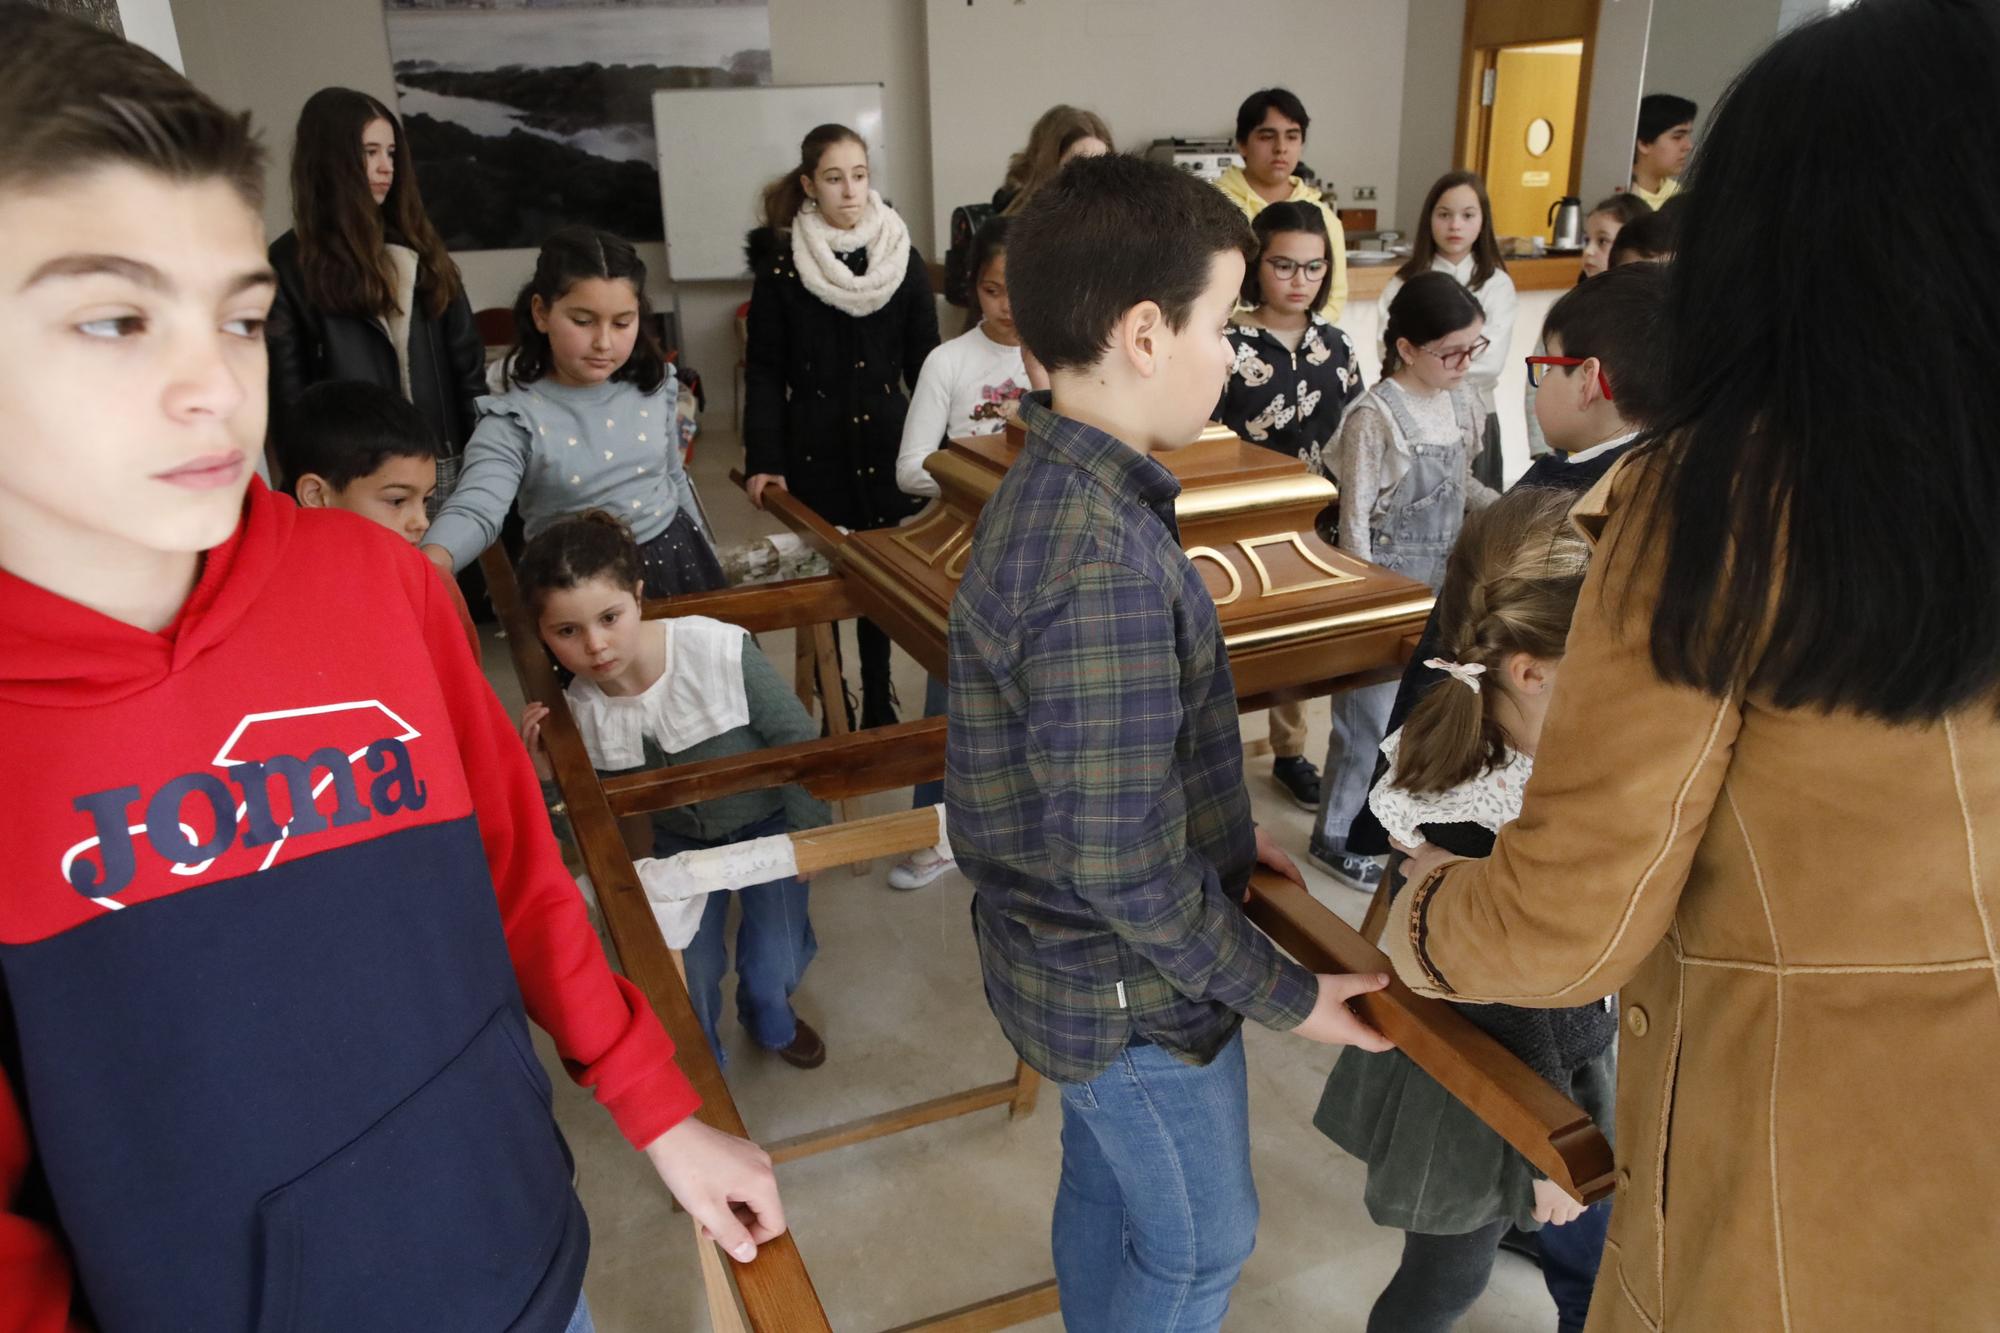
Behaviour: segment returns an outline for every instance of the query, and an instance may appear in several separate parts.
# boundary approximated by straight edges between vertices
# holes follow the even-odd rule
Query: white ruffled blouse
[[[1418,830],[1422,824],[1474,823],[1496,833],[1519,816],[1525,788],[1532,770],[1533,758],[1509,748],[1503,762],[1444,792],[1416,794],[1394,785],[1396,777],[1401,728],[1387,736],[1380,747],[1391,766],[1369,795],[1369,807],[1392,837],[1405,845],[1415,847],[1427,842]]]

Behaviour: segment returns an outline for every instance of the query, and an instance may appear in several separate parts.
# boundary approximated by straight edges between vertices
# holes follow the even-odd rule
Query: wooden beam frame
[[[773,630],[802,628],[852,618],[860,613],[844,579],[834,574],[646,600],[642,612],[647,619],[699,614],[733,624],[754,634]]]
[[[665,767],[603,779],[602,788],[613,812],[622,816],[663,810],[699,801],[789,783],[801,784],[819,798],[831,801],[905,787],[943,776],[946,722],[940,716],[684,765]]]
[[[551,708],[542,729],[586,867],[593,877],[618,959],[675,1038],[681,1064],[703,1098],[702,1119],[725,1132],[747,1133],[688,1001],[676,958],[663,942],[618,827],[619,818],[794,780],[830,800],[901,787],[942,773],[946,723],[934,718],[851,735],[839,724],[827,738],[754,754],[603,780],[595,774],[504,558],[496,548],[481,558],[525,695]],[[1355,1009],[1564,1189],[1589,1202],[1611,1191],[1614,1170],[1608,1145],[1586,1114],[1448,1005],[1416,996],[1393,979],[1388,990],[1356,1000]],[[841,704],[828,623],[868,607],[840,576],[695,595],[648,605],[647,614],[707,614],[753,628],[811,631],[831,725]],[[790,1234],[763,1246],[752,1265],[727,1264],[704,1242],[703,1266],[716,1328],[739,1327],[736,1296],[756,1333],[817,1333],[830,1327]],[[1278,876],[1259,874],[1254,880],[1246,911],[1274,940],[1315,971],[1387,971],[1385,956],[1301,888]],[[1012,1078],[839,1124],[767,1145],[775,1160],[789,1161],[1005,1104],[1016,1117],[1033,1112],[1041,1079],[1023,1063]],[[794,835],[799,867],[807,873],[927,846],[937,840],[936,817],[930,810],[913,810]],[[1055,1283],[1045,1282],[901,1326],[890,1333],[986,1333],[1047,1314],[1058,1308]],[[786,492],[766,491],[766,505],[818,550],[835,559],[845,538]],[[1274,681],[1270,698],[1296,697],[1364,679],[1347,677],[1305,687]],[[1265,707],[1265,698],[1252,697],[1242,707]],[[1407,636],[1394,646],[1407,656]]]
[[[1356,1002],[1357,1009],[1445,1088],[1476,1111],[1548,1177],[1587,1201],[1609,1191],[1613,1169],[1608,1144],[1583,1110],[1446,1003],[1415,995],[1398,981],[1386,990]],[[1315,972],[1387,972],[1389,964],[1364,931],[1360,935],[1296,883],[1261,871],[1254,876],[1248,914],[1269,935]],[[798,870],[809,874],[875,856],[904,854],[937,843],[942,829],[935,810],[915,809],[791,835]],[[988,1085],[767,1146],[776,1159],[788,1160],[1011,1101],[1015,1081]],[[1371,917],[1386,903],[1386,894],[1378,894]]]
[[[1273,873],[1255,873],[1247,909],[1250,918],[1298,961],[1316,972],[1389,973],[1389,988],[1354,1000],[1353,1008],[1554,1182],[1586,1204],[1610,1195],[1615,1185],[1615,1168],[1609,1143],[1586,1113],[1448,1004],[1417,995],[1396,979],[1385,955],[1301,887]]]
[[[676,1043],[676,1061],[703,1099],[697,1115],[713,1128],[747,1138],[747,1132],[691,1006],[682,977],[656,923],[610,809],[503,552],[496,545],[480,557],[490,595],[508,635],[509,649],[525,696],[551,709],[541,728],[579,849],[591,877],[623,972],[646,997]],[[788,1232],[759,1247],[757,1257],[747,1265],[728,1260],[750,1326],[760,1333],[831,1333],[831,1328],[792,1236]],[[720,1294],[711,1286],[710,1302],[715,1324],[726,1327]]]
[[[841,579],[810,579],[685,597],[648,605],[647,615],[709,614],[772,628],[811,629],[832,735],[800,745],[607,780],[598,779],[503,554],[494,547],[481,560],[525,697],[550,707],[543,731],[585,867],[591,874],[621,967],[647,997],[676,1043],[676,1059],[702,1096],[702,1120],[744,1138],[749,1135],[695,1018],[676,959],[660,935],[618,824],[619,817],[797,780],[830,799],[905,786],[942,773],[945,719],[935,718],[847,735],[837,673],[831,681],[830,625],[811,617],[854,613]],[[741,1328],[743,1316],[754,1333],[830,1333],[830,1326],[789,1232],[766,1244],[749,1266],[724,1261],[712,1243],[698,1240],[712,1326],[719,1330]],[[1011,1078],[828,1127],[766,1146],[775,1161],[790,1161],[1002,1105],[1015,1117],[1033,1113],[1041,1078],[1019,1060]],[[931,810],[913,810],[794,835],[800,870],[810,873],[936,843],[938,818]],[[1055,1310],[1052,1281],[923,1321],[913,1327],[960,1331],[1001,1328]],[[813,540],[837,544],[840,535],[781,491],[767,497],[799,511],[787,519]],[[733,1267],[735,1291],[725,1278]]]
[[[990,1333],[1058,1312],[1059,1300],[1055,1280],[1037,1284],[918,1321],[898,1326],[886,1333]]]

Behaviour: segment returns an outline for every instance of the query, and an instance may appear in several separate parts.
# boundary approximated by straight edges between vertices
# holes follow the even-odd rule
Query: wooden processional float
[[[1318,537],[1314,523],[1336,492],[1296,460],[1247,444],[1215,425],[1193,446],[1160,459],[1183,485],[1175,509],[1182,542],[1215,602],[1243,712],[1397,677],[1433,604],[1429,588],[1341,553]],[[690,1009],[677,957],[660,936],[630,848],[650,845],[638,826],[651,811],[795,781],[830,803],[942,777],[945,719],[932,718],[850,733],[842,705],[826,709],[827,737],[801,744],[608,779],[596,777],[502,553],[495,547],[482,560],[525,696],[552,709],[543,731],[583,861],[593,880],[623,972],[644,991],[675,1040],[679,1061],[703,1096],[702,1119],[730,1133],[748,1133]],[[1002,435],[952,441],[926,461],[942,496],[904,527],[844,534],[784,491],[766,490],[765,506],[830,561],[832,575],[647,602],[648,618],[701,613],[752,631],[796,631],[799,695],[806,704],[844,698],[833,630],[839,621],[865,614],[932,673],[945,674],[945,622],[979,514],[1020,450],[1019,426]],[[1615,1173],[1609,1144],[1584,1111],[1450,1007],[1392,982],[1387,990],[1355,1000],[1355,1009],[1553,1180],[1586,1202],[1609,1194]],[[792,1237],[779,1237],[746,1266],[728,1259],[697,1235],[712,1324],[718,1332],[789,1333],[830,1327]],[[1389,972],[1375,943],[1388,908],[1385,884],[1359,933],[1296,884],[1259,871],[1245,909],[1255,923],[1314,972]],[[1012,1077],[764,1146],[779,1163],[1005,1104],[1016,1117],[1033,1112],[1040,1077],[1019,1062]],[[811,873],[907,853],[941,841],[937,811],[921,808],[790,835],[798,870]],[[1004,1328],[1056,1311],[1051,1280],[898,1327],[889,1333],[969,1333]]]

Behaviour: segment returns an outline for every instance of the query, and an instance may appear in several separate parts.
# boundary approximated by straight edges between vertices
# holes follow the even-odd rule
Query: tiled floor
[[[788,1217],[831,1322],[840,1333],[869,1333],[1048,1278],[1048,1220],[1058,1169],[1059,1106],[1046,1092],[1036,1113],[1017,1123],[996,1109],[786,1165],[779,1173]],[[863,876],[835,870],[814,879],[813,912],[821,950],[798,996],[799,1008],[827,1038],[830,1059],[819,1071],[800,1072],[755,1049],[739,1029],[726,1031],[731,1089],[754,1136],[778,1138],[1002,1078],[1012,1069],[1013,1056],[984,1005],[967,915],[970,889],[956,873],[912,894],[889,890],[880,861]],[[1234,1294],[1229,1330],[1360,1330],[1400,1251],[1400,1234],[1373,1226],[1361,1202],[1362,1171],[1308,1123],[1334,1053],[1251,1025],[1247,1030],[1254,1132],[1253,1154],[1263,1207],[1258,1247]],[[688,1219],[671,1211],[665,1191],[584,1092],[569,1083],[544,1042],[562,1127],[576,1153],[594,1240],[586,1291],[602,1333],[708,1329]],[[1488,1292],[1461,1327],[1467,1333],[1527,1333],[1553,1327],[1553,1309],[1531,1264],[1503,1253]],[[775,529],[725,479],[739,451],[725,433],[702,439],[693,473],[724,542]],[[1268,759],[1247,763],[1256,815],[1298,856],[1311,822],[1270,783]],[[1349,920],[1358,920],[1366,900],[1306,867],[1315,894]],[[921,711],[922,672],[899,653],[896,674],[905,717]],[[520,701],[504,646],[496,644],[485,655],[495,686],[516,711]],[[850,803],[849,818],[907,807],[907,792]],[[789,675],[790,634],[768,634],[762,645]],[[1309,755],[1323,752],[1327,714],[1316,706]],[[1051,1317],[1023,1328],[1045,1333],[1061,1326]],[[1262,719],[1251,717],[1245,733],[1261,735]]]

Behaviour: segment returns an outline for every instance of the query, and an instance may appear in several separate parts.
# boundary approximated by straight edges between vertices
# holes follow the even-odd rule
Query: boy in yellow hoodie
[[[1245,165],[1226,169],[1216,185],[1253,220],[1268,204],[1292,201],[1315,203],[1325,216],[1332,262],[1327,300],[1322,312],[1329,321],[1338,322],[1348,293],[1344,232],[1336,213],[1315,186],[1292,174],[1302,155],[1310,118],[1298,96],[1281,87],[1256,91],[1241,104],[1236,116],[1235,143]]]

